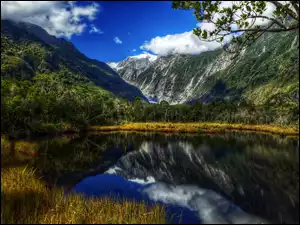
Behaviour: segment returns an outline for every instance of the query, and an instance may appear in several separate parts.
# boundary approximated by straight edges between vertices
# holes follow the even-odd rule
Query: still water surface
[[[149,204],[158,203],[165,204],[169,221],[173,223],[272,223],[299,223],[299,139],[283,138],[269,135],[245,133],[226,133],[221,135],[205,136],[171,135],[147,133],[122,133],[91,134],[81,137],[67,137],[49,138],[36,141],[38,150],[34,158],[27,162],[36,167],[50,186],[54,184],[65,187],[67,191],[83,193],[87,195],[123,197],[140,201],[145,201]]]

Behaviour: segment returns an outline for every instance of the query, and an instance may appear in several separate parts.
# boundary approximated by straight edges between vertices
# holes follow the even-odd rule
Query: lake
[[[150,204],[158,203],[166,205],[167,217],[171,223],[299,223],[299,139],[262,134],[229,132],[217,135],[174,135],[167,134],[114,132],[116,133],[90,133],[82,136],[76,135],[67,135],[59,137],[50,137],[34,140],[27,140],[35,146],[30,154],[20,148],[15,147],[8,153],[2,153],[2,167],[12,167],[18,164],[29,164],[34,166],[50,187],[56,185],[64,187],[67,193],[72,192],[82,193],[89,196],[111,196],[121,201],[123,198],[146,202]]]

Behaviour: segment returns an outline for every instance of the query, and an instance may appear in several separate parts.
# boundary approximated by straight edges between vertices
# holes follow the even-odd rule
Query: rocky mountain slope
[[[29,23],[19,22],[15,22],[8,20],[1,20],[1,77],[11,77],[19,79],[31,79],[36,75],[42,73],[49,74],[53,72],[65,76],[67,80],[75,80],[75,82],[91,82],[117,96],[129,99],[133,99],[137,96],[146,100],[146,99],[139,89],[121,79],[119,75],[105,63],[92,59],[90,59],[80,52],[76,48],[72,43],[67,41],[62,38],[57,38],[48,34],[45,30],[38,26]]]
[[[117,71],[120,74],[122,74],[122,78],[126,81],[131,84],[136,85],[136,81],[138,80],[139,75],[147,69],[157,58],[158,57],[150,54],[145,53],[137,56],[131,56],[122,61],[117,63],[111,62],[107,63],[110,67]],[[147,97],[149,98],[147,99],[151,101],[151,98]],[[142,88],[138,86],[137,84],[137,87]]]
[[[205,52],[197,56],[185,55],[175,55],[164,57],[158,57],[150,62],[146,57],[139,59],[135,59],[130,57],[118,63],[113,64],[114,69],[118,72],[123,79],[139,88],[148,99],[160,101],[165,100],[172,104],[186,103],[194,100],[198,100],[203,103],[207,103],[216,100],[235,100],[239,101],[243,99],[250,101],[258,105],[262,104],[288,102],[297,103],[299,98],[299,38],[298,31],[281,33],[265,33],[257,42],[240,53],[239,57],[231,60],[232,56],[220,49],[215,51]]]

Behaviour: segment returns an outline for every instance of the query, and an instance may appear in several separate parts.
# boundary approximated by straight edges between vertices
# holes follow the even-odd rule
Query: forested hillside
[[[89,59],[77,50],[70,42],[50,36],[41,28],[31,24],[15,23],[7,20],[1,22],[1,126],[2,132],[12,135],[54,132],[68,130],[82,130],[91,125],[116,124],[139,121],[165,121],[174,122],[207,121],[235,123],[294,125],[298,123],[299,108],[295,101],[298,97],[298,64],[297,51],[289,44],[264,51],[266,64],[261,58],[255,59],[256,51],[247,53],[248,59],[227,67],[223,71],[227,71],[225,75],[218,72],[206,79],[202,86],[194,91],[207,90],[201,95],[202,99],[211,99],[210,104],[203,104],[193,101],[188,104],[169,105],[167,101],[162,101],[158,104],[149,104],[139,90],[122,80],[116,72],[107,65],[98,61]],[[165,70],[175,71],[179,74],[185,73],[177,77],[184,80],[193,77],[189,82],[201,83],[201,71],[209,70],[209,61],[218,61],[223,53],[219,52],[209,52],[199,56],[174,56],[158,59],[154,62],[171,58],[181,61],[176,61]],[[178,92],[183,92],[180,88],[185,87],[181,81],[171,78],[176,82],[171,89],[178,88]],[[153,70],[157,75],[157,68],[150,65],[149,69],[137,76],[137,80]],[[241,97],[239,89],[243,89],[243,95],[250,98],[239,98],[235,103],[230,96],[236,96]],[[159,82],[164,82],[165,78],[161,74],[155,79]],[[256,105],[248,99],[252,99],[261,103],[269,103]],[[274,93],[280,96],[279,103],[275,101]],[[274,51],[279,52],[277,57],[271,58]],[[218,101],[218,96],[226,96],[222,101]],[[296,37],[290,36],[291,42]],[[173,97],[171,91],[167,96]],[[190,87],[187,91],[195,90]],[[251,72],[251,67],[256,69]],[[174,97],[179,95],[174,92]],[[280,40],[286,43],[285,39]]]
[[[118,120],[118,116],[122,116],[121,109],[127,100],[132,100],[136,97],[146,100],[138,89],[122,80],[117,73],[104,63],[87,58],[75,48],[73,44],[62,39],[51,36],[44,30],[36,25],[25,23],[18,23],[6,20],[1,20],[1,116],[2,132],[10,132],[29,133],[33,131],[42,132],[49,129],[54,130],[63,128],[66,123],[75,127],[84,127],[90,121],[97,123],[111,123]]]
[[[45,30],[35,25],[21,22],[15,22],[7,20],[1,20],[1,73],[2,77],[7,77],[19,79],[29,79],[38,74],[44,73],[48,74],[54,72],[62,75],[68,80],[74,80],[74,82],[89,81],[98,86],[110,92],[119,97],[127,98],[132,100],[137,96],[145,99],[141,92],[135,87],[123,81],[116,72],[104,63],[96,60],[90,59],[76,49],[72,43],[67,41],[62,38],[57,38],[48,34]]]

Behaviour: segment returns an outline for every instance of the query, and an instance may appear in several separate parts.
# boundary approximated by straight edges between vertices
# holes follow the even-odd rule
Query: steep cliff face
[[[107,63],[108,65],[120,74],[122,74],[122,78],[129,83],[136,86],[140,88],[137,82],[140,78],[139,79],[139,75],[150,67],[153,62],[157,59],[157,56],[155,56],[151,54],[145,54],[147,53],[136,56],[131,56],[122,61],[117,63],[113,62]]]
[[[120,75],[125,80],[139,88],[148,99],[155,99],[158,101],[166,100],[171,104],[177,104],[184,103],[195,100],[205,103],[215,100],[239,100],[244,99],[249,100],[258,105],[272,102],[277,103],[283,101],[298,102],[299,96],[299,83],[298,79],[299,75],[299,52],[298,48],[299,44],[299,38],[298,31],[273,34],[266,33],[254,44],[242,51],[237,58],[233,59],[231,55],[220,49],[215,51],[205,52],[197,56],[185,55],[176,55],[154,58],[151,62],[147,58],[137,59],[130,57],[118,63],[114,64],[114,68]]]

